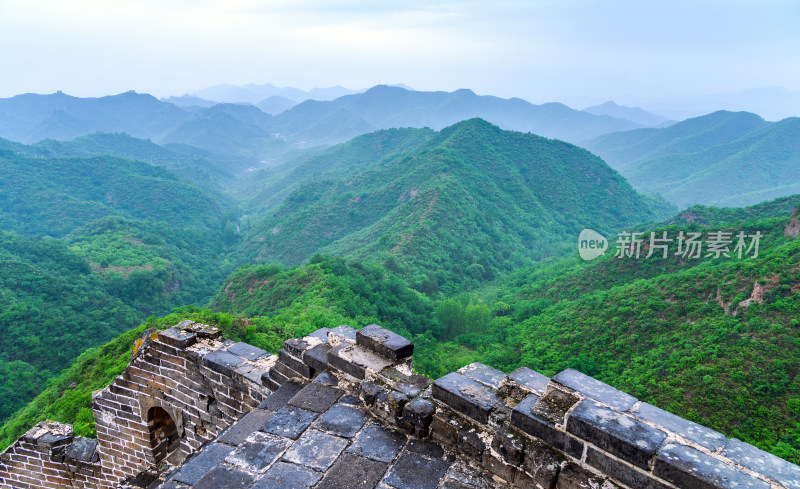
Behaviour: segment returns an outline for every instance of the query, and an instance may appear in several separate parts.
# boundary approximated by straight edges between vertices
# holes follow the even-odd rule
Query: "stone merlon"
[[[434,381],[413,372],[413,343],[375,324],[358,330],[348,326],[320,329],[305,337],[287,340],[276,355],[244,343],[223,340],[219,328],[184,320],[163,332],[148,331],[137,341],[133,359],[121,375],[92,397],[97,440],[74,436],[72,426],[49,421],[37,424],[0,455],[0,489],[60,488],[109,489],[270,489],[278,487],[396,489],[580,488],[619,489],[800,489],[800,468],[755,447],[669,413],[572,369],[563,371],[551,379],[526,367],[507,374],[484,364],[473,363]]]

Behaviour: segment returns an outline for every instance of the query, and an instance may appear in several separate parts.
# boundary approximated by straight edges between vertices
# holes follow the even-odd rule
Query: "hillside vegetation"
[[[389,131],[360,138],[329,151],[296,168],[304,172],[304,182],[246,233],[244,251],[249,260],[276,261],[291,265],[300,264],[319,251],[366,262],[380,263],[409,280],[413,287],[428,294],[447,293],[479,285],[527,262],[562,254],[584,226],[607,233],[633,223],[667,217],[668,205],[639,195],[615,172],[589,152],[569,144],[528,134],[506,132],[478,118],[451,126],[437,133],[425,130]],[[340,174],[316,173],[313,165],[322,160]],[[370,151],[377,157],[368,163],[361,156]]]
[[[628,179],[638,191],[648,194],[657,193],[680,207],[693,204],[736,206],[748,205],[800,192],[800,118],[790,118],[774,123],[766,122],[755,114],[723,111],[684,121],[663,129],[644,129],[604,135],[584,145],[602,157]]]

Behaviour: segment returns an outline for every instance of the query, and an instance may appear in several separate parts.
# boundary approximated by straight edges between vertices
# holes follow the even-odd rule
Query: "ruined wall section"
[[[272,391],[262,384],[261,377],[275,364],[276,356],[247,344],[222,340],[220,329],[185,321],[165,331],[147,334],[137,342],[133,358],[128,367],[110,385],[93,395],[93,411],[97,433],[96,449],[80,471],[72,470],[65,460],[66,454],[75,444],[71,426],[51,423],[36,427],[0,455],[0,489],[82,487],[88,489],[112,488],[147,471],[156,473],[170,464],[176,465],[260,403]],[[91,477],[84,480],[78,475],[82,471]]]

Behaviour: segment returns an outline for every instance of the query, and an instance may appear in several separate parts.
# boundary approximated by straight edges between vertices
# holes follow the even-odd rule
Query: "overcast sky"
[[[96,96],[134,90],[160,96],[179,95],[216,84],[270,83],[307,89],[335,85],[358,89],[382,83],[403,83],[421,90],[470,88],[483,95],[518,96],[537,102],[585,97],[593,98],[646,97],[732,92],[749,88],[778,86],[794,90],[800,89],[800,0],[651,1],[495,0],[438,2],[367,0],[299,0],[277,1],[241,0],[0,0],[0,98],[26,92],[50,93],[59,90],[78,96]]]

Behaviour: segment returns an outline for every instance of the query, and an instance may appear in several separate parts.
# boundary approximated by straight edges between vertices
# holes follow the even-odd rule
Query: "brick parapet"
[[[0,488],[57,487],[116,488],[143,472],[158,473],[160,456],[171,453],[163,462],[176,465],[210,441],[281,386],[302,385],[313,379],[324,384],[326,375],[383,424],[417,438],[433,440],[458,458],[491,474],[498,487],[619,488],[639,489],[716,488],[800,489],[800,468],[747,444],[664,411],[576,371],[567,369],[551,379],[525,367],[507,374],[482,364],[471,364],[433,382],[412,370],[413,343],[374,324],[358,331],[348,326],[319,330],[303,338],[287,340],[278,355],[272,355],[250,345],[223,340],[218,329],[190,322],[183,322],[159,334],[146,333],[137,345],[135,355],[123,374],[92,398],[98,437],[95,445],[72,435],[70,426],[55,424],[38,425],[0,455]],[[154,427],[147,417],[154,407],[168,413],[177,448],[169,452],[171,439],[165,430],[156,455],[151,440]]]

